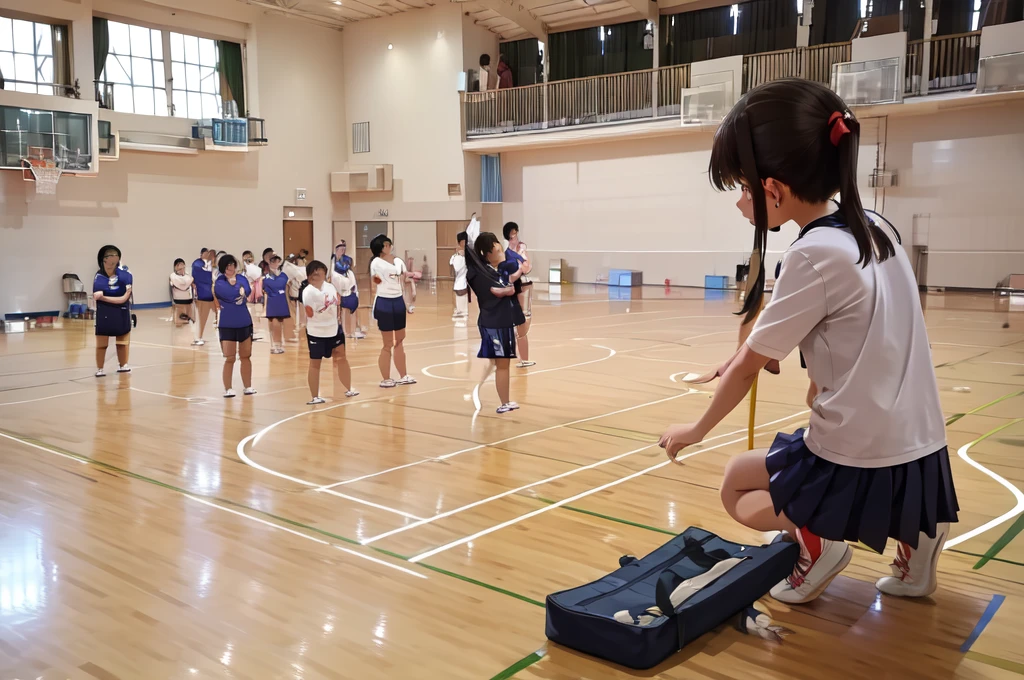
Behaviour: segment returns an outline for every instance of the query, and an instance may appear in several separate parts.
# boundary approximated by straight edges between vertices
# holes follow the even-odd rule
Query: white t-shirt
[[[456,252],[450,259],[450,264],[453,268],[455,272],[454,290],[465,290],[467,287],[467,263],[464,255],[461,255]]]
[[[338,333],[339,324],[338,317],[338,307],[340,303],[340,297],[334,286],[325,281],[320,290],[309,284],[302,293],[302,304],[313,309],[313,315],[307,319],[306,331],[310,336],[324,338],[334,338]]]
[[[245,275],[251,284],[262,277],[262,270],[256,263],[245,264]]]
[[[894,243],[896,254],[880,264],[874,259],[865,267],[856,263],[859,255],[853,235],[845,228],[822,226],[812,229],[792,245],[783,258],[781,272],[768,305],[763,310],[746,344],[761,355],[781,360],[799,345],[807,364],[809,376],[819,387],[804,440],[810,451],[830,462],[860,468],[877,468],[910,462],[933,453],[946,445],[944,422],[919,294],[909,259],[884,222],[881,227]]]
[[[355,292],[357,285],[354,271],[350,269],[346,274],[341,274],[335,271],[331,275],[331,282],[341,297],[345,297]]]
[[[307,277],[305,268],[284,260],[282,263],[282,270],[288,277],[288,293],[291,298],[297,297],[301,284]]]
[[[372,260],[370,268],[371,277],[376,276],[381,279],[381,283],[377,284],[376,296],[387,298],[398,298],[403,296],[402,286],[403,286],[401,275],[407,271],[405,263],[399,258],[394,258],[394,264],[390,264],[381,257],[377,257]]]
[[[176,300],[192,301],[193,297],[192,289],[193,277],[189,275],[179,275],[173,272],[170,276],[170,284],[172,288],[172,298]]]

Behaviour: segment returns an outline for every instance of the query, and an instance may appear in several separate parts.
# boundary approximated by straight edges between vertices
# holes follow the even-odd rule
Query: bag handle
[[[701,540],[686,537],[684,546],[676,563],[665,569],[658,575],[655,592],[656,603],[665,616],[674,616],[675,612],[671,600],[671,594],[681,580],[688,578],[677,571],[679,561],[688,556],[698,566],[707,571],[723,560],[730,559],[733,555],[722,549],[708,551],[703,548],[704,544],[715,536],[711,535]]]

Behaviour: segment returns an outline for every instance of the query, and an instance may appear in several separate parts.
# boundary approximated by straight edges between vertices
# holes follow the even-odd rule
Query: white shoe
[[[105,371],[102,369],[100,369],[96,371],[95,376],[97,378],[105,377],[106,375]]]
[[[511,405],[506,403],[497,408],[496,412],[499,414],[504,414],[515,410]]]
[[[385,379],[380,382],[379,386],[382,388],[391,388],[395,387],[397,383],[392,379]]]
[[[520,407],[518,403],[513,401],[511,401],[506,404],[511,410],[518,410]]]
[[[524,361],[519,362],[516,366],[518,368],[527,368],[536,365],[536,362],[532,361]]]
[[[351,398],[359,395],[361,393],[357,390],[353,389],[348,389],[350,390],[346,391],[345,396]]]
[[[117,373],[131,373],[131,368],[127,365],[123,365],[125,366],[119,366],[118,370],[117,368]]]
[[[408,313],[412,314],[413,313],[415,312],[415,305],[410,305],[408,308]]]
[[[205,345],[205,341],[201,339],[197,339],[199,340],[195,340],[191,343],[192,345],[193,346],[201,346]]]
[[[257,394],[257,390],[254,388],[250,387],[245,389],[243,393],[243,394],[247,396],[252,396]]]
[[[354,338],[359,339],[364,339],[366,338],[366,334],[361,330],[356,330],[354,334]]]
[[[417,381],[409,375],[407,375],[396,381],[396,385],[409,385],[416,384]]]
[[[278,355],[286,353],[284,352],[286,351],[282,348],[278,347],[277,348],[273,348],[270,353],[274,355]]]
[[[830,541],[821,539],[821,552],[816,561],[811,562],[804,548],[801,544],[801,556],[791,575],[771,589],[770,594],[776,600],[789,604],[799,604],[809,602],[817,598],[828,586],[833,579],[848,565],[852,558],[852,549],[843,541]]]
[[[937,524],[935,538],[929,538],[924,532],[919,535],[917,550],[903,542],[898,542],[896,558],[891,565],[893,576],[883,577],[875,583],[877,590],[889,595],[908,597],[923,597],[931,594],[937,589],[937,562],[949,532],[949,523]]]
[[[326,403],[326,400],[318,396],[307,402],[307,405],[318,405]]]
[[[224,398],[233,398],[237,395],[236,394],[233,389],[227,389],[224,394]]]

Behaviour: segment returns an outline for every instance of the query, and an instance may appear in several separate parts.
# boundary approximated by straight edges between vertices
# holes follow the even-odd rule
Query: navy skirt
[[[514,328],[507,328],[495,329],[478,327],[481,337],[481,345],[477,357],[485,359],[511,359],[516,358],[516,340]]]
[[[383,332],[389,332],[403,330],[406,328],[406,315],[407,311],[403,297],[391,298],[377,297],[374,304],[373,311],[373,317],[377,320],[379,330]]]
[[[359,299],[357,294],[353,293],[341,298],[341,304],[342,308],[347,309],[353,313],[357,312]]]
[[[884,550],[888,537],[904,542],[916,549],[920,531],[934,538],[937,523],[956,522],[959,509],[946,447],[909,463],[879,468],[859,468],[835,464],[817,456],[806,447],[802,428],[792,434],[778,433],[766,457],[766,466],[770,476],[769,489],[776,513],[784,513],[794,523],[827,540],[858,541],[880,553]]]
[[[96,306],[96,317],[95,336],[121,337],[131,332],[131,312],[128,304],[120,305],[114,305],[99,301]]]

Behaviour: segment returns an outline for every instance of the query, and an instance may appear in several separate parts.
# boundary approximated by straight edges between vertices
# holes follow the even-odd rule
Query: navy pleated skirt
[[[858,541],[880,553],[884,550],[888,538],[894,538],[916,548],[920,531],[934,538],[937,523],[956,522],[959,509],[946,447],[909,463],[879,468],[858,468],[832,463],[815,455],[804,443],[804,429],[799,429],[794,434],[778,433],[766,457],[766,466],[770,476],[769,489],[776,513],[784,513],[794,523],[827,540]]]

